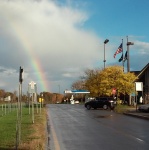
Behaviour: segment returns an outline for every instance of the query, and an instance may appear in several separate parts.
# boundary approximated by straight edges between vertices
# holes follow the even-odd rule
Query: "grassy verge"
[[[40,150],[45,149],[46,139],[46,109],[45,107],[41,109],[41,114],[36,112],[36,108],[35,111],[35,116],[34,125],[32,122],[32,118],[30,113],[29,115],[29,109],[23,106],[22,111],[21,132],[21,141],[19,146],[18,149],[31,150],[29,149]],[[16,145],[16,124],[17,116],[17,112],[16,110],[4,116],[0,116],[0,149],[15,149]]]
[[[114,110],[115,110],[115,112],[119,113],[123,113],[128,111],[132,108],[136,108],[134,106],[122,105],[117,105]]]

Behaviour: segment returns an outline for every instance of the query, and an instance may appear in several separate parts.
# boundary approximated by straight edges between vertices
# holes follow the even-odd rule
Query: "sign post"
[[[29,87],[28,90],[30,91],[28,91],[31,95],[32,93],[32,123],[34,123],[34,99],[36,92],[37,88],[36,87],[36,83],[32,81],[29,83]]]

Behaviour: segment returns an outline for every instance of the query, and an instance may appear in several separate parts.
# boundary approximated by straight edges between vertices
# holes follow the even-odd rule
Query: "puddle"
[[[98,115],[100,116],[96,116],[96,118],[108,118],[114,116],[112,115]]]

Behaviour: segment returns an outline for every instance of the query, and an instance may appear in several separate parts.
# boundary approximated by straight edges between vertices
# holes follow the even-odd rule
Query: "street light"
[[[130,45],[134,45],[134,43],[132,42],[128,42],[128,36],[127,38],[127,72],[130,72],[130,62],[129,51],[129,47]]]
[[[104,42],[104,61],[103,59],[104,65],[104,70],[105,68],[105,61],[106,63],[105,56],[105,46],[109,41],[107,38]]]

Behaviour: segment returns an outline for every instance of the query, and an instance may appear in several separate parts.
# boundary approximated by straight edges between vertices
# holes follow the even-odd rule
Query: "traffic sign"
[[[37,91],[37,87],[35,82],[31,81],[28,86],[28,92],[31,93],[36,93]]]
[[[116,88],[113,88],[112,90],[112,94],[116,94]]]

